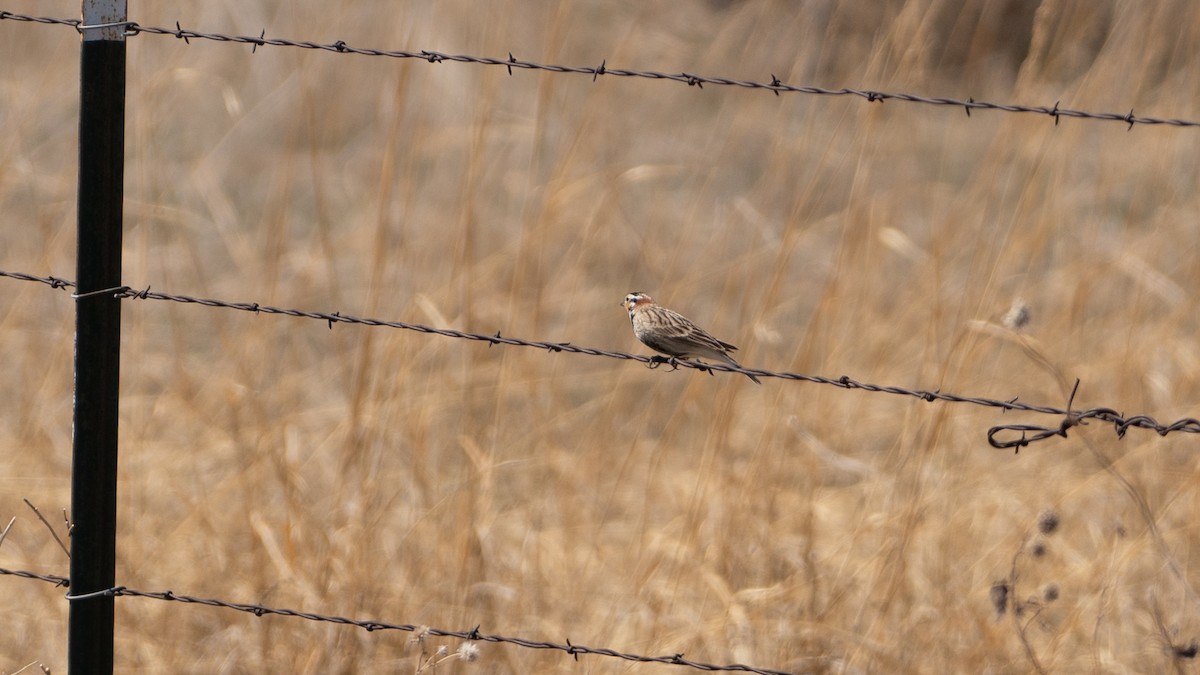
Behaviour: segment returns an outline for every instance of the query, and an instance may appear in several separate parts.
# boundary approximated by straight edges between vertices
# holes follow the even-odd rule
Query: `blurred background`
[[[1014,454],[987,445],[989,426],[1058,419],[771,379],[756,387],[746,378],[372,328],[151,301],[124,302],[118,584],[308,611],[611,648],[804,672],[1185,672],[1200,636],[1197,438],[1092,424]],[[1077,377],[1076,409],[1104,406],[1165,421],[1198,416],[1199,130],[917,105],[580,75],[248,46],[143,34],[128,39],[125,284],[140,288],[643,353],[619,304],[626,292],[643,290],[738,347],[743,365],[1064,407]],[[559,63],[862,89],[1200,120],[1200,6],[1188,0],[973,0],[620,2],[261,2],[130,3],[138,24],[238,34]],[[72,28],[0,20],[0,270],[74,277],[79,39]],[[69,562],[22,497],[60,527],[70,490],[73,300],[45,286],[0,279],[0,517],[16,519],[0,550],[0,566],[66,575]],[[127,597],[116,601],[118,672],[407,672],[420,664],[410,636]],[[36,663],[64,671],[67,604],[50,584],[4,577],[0,671]],[[439,665],[448,672],[668,672],[677,668],[484,644],[478,662]],[[79,2],[27,1],[9,11],[77,18]]]

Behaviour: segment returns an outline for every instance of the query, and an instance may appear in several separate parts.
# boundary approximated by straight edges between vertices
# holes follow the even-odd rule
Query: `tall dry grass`
[[[737,376],[647,370],[633,363],[482,345],[410,333],[133,300],[124,304],[118,583],[349,616],[483,631],[716,662],[815,672],[1163,672],[1194,667],[1170,651],[1200,638],[1197,438],[1088,426],[1014,455],[987,447],[985,429],[1027,417],[769,379],[759,388]],[[1062,406],[1075,376],[1083,380],[1076,407],[1107,406],[1166,419],[1195,415],[1200,391],[1196,312],[1200,136],[1196,131],[1046,118],[728,89],[486,68],[183,41],[145,35],[129,40],[125,282],[164,291],[363,315],[615,349],[638,349],[618,302],[628,290],[645,290],[738,345],[744,364]],[[224,2],[189,8],[134,2],[136,21],[214,31],[496,56],[785,81],[1200,119],[1200,8],[1193,2],[746,1],[702,3]],[[1,21],[0,29],[0,269],[73,277],[78,45],[72,30]],[[5,280],[0,298],[0,517],[18,519],[0,551],[0,566],[65,574],[65,557],[20,499],[53,516],[69,505],[72,302],[65,293]],[[128,598],[116,601],[119,672],[413,672],[409,636]],[[64,670],[67,610],[61,588],[3,578],[2,671],[36,662]],[[449,672],[665,672],[673,668],[483,644],[480,663],[442,665]],[[998,326],[1017,297],[1029,304],[1032,321],[1020,336]],[[79,3],[31,2],[19,11],[69,16]],[[997,581],[1016,582],[1001,616],[991,594]]]

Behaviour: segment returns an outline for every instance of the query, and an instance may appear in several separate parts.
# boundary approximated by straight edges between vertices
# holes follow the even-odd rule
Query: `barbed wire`
[[[579,655],[604,656],[642,663],[654,663],[682,666],[708,672],[742,672],[763,675],[793,675],[787,671],[760,668],[742,664],[719,665],[690,660],[682,653],[654,656],[623,652],[612,649],[573,644],[568,638],[564,644],[493,634],[481,633],[478,625],[467,631],[445,630],[431,627],[372,620],[361,620],[344,617],[255,604],[234,602],[219,599],[177,594],[172,591],[146,591],[117,586],[99,591],[66,596],[69,601],[77,602],[99,597],[136,597],[230,609],[259,616],[274,615],[362,628],[370,632],[382,630],[396,630],[429,636],[454,638],[471,641],[509,644],[524,648],[563,651],[578,660]],[[69,577],[0,568],[0,575],[8,575],[47,582],[62,587],[70,587]]]
[[[321,312],[276,307],[255,302],[235,302],[156,292],[123,286],[71,295],[77,299],[105,295],[123,299],[151,299],[266,314],[281,315],[325,321],[331,330],[335,323],[343,323],[393,328],[496,345],[531,347],[555,353],[561,352],[642,362],[652,369],[665,364],[675,369],[682,367],[707,372],[718,371],[821,384],[847,389],[912,397],[928,402],[960,403],[1011,411],[1029,412],[1063,417],[1058,426],[1022,424],[997,425],[988,429],[987,440],[992,447],[1017,451],[1035,442],[1056,436],[1067,437],[1068,430],[1094,420],[1113,424],[1117,436],[1122,439],[1130,428],[1153,430],[1162,436],[1175,432],[1200,433],[1200,419],[1186,417],[1170,423],[1161,423],[1147,415],[1125,416],[1111,408],[1098,407],[1080,411],[1073,411],[1074,391],[1065,408],[1020,402],[1018,396],[1008,400],[958,395],[937,390],[925,390],[861,382],[844,375],[836,378],[781,371],[775,371],[635,354],[575,345],[568,342],[535,341],[503,336],[499,331],[493,334],[474,333],[405,322],[357,317],[336,312]],[[0,277],[43,283],[58,289],[74,288],[76,283],[64,279],[0,270]],[[1017,432],[1019,437],[1008,437]]]
[[[191,39],[253,45],[252,53],[260,46],[274,46],[326,51],[344,54],[422,60],[430,63],[453,62],[506,67],[510,76],[514,68],[591,76],[594,81],[601,76],[631,77],[680,83],[701,88],[705,85],[728,86],[752,90],[830,96],[857,96],[871,103],[893,100],[927,105],[961,107],[969,117],[972,110],[992,110],[1011,113],[1030,113],[1053,117],[1056,126],[1062,117],[1126,123],[1131,130],[1135,124],[1183,127],[1200,127],[1200,121],[1135,115],[1132,109],[1127,113],[1105,113],[1060,107],[1060,100],[1052,106],[1035,106],[978,101],[973,98],[928,97],[915,94],[851,88],[829,88],[787,84],[772,74],[770,82],[735,79],[686,73],[671,73],[631,70],[608,67],[605,60],[598,66],[571,66],[541,63],[515,58],[511,53],[504,59],[430,51],[389,50],[355,47],[342,40],[326,43],[279,38],[267,38],[265,29],[257,36],[201,32],[182,28],[177,21],[175,28],[144,26],[132,21],[103,25],[107,27],[124,26],[126,36],[145,34],[172,36],[190,44]],[[0,10],[0,20],[8,20],[72,26],[79,32],[96,26],[86,26],[78,19],[24,15]]]

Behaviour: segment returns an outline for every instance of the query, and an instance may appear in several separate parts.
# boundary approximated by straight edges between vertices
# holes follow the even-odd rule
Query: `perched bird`
[[[628,312],[635,335],[644,344],[654,350],[673,358],[702,358],[716,360],[737,367],[742,366],[728,354],[738,348],[733,345],[717,339],[680,314],[655,303],[651,297],[642,292],[633,292],[626,296],[622,305]],[[752,381],[761,384],[757,377],[747,374]]]

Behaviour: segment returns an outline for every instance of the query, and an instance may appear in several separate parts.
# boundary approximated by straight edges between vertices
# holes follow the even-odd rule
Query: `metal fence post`
[[[71,516],[70,596],[80,596],[112,588],[115,582],[117,456],[120,326],[120,301],[111,294],[94,292],[121,286],[122,217],[124,153],[125,39],[126,0],[82,0],[81,88],[80,92],[77,279]],[[72,673],[113,673],[114,597],[103,594],[71,600],[68,631],[68,670]]]

